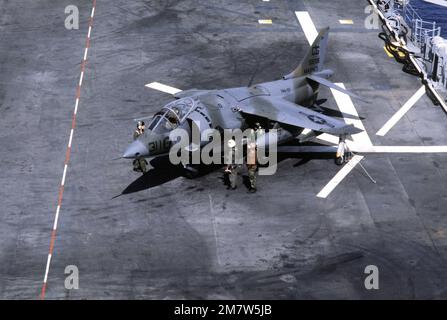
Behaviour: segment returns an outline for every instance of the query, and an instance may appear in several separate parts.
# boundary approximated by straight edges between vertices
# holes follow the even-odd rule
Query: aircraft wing
[[[308,75],[307,78],[320,84],[338,91],[348,95],[354,98],[365,102],[370,103],[370,101],[347,90],[331,82],[324,78],[318,76],[312,75]]]
[[[243,113],[265,118],[288,125],[336,135],[345,134],[355,134],[363,131],[351,125],[348,125],[344,122],[319,113],[281,98],[273,97],[264,97],[255,97],[247,101],[239,106],[240,111]]]

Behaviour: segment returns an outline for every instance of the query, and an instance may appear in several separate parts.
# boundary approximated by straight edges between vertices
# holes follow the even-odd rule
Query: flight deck
[[[0,146],[1,150],[0,299],[447,299],[447,115],[441,107],[433,105],[418,77],[402,72],[402,66],[386,52],[377,27],[369,28],[369,1],[249,0],[70,1],[80,9],[79,30],[64,27],[66,2],[22,0],[0,0]],[[241,182],[236,190],[228,190],[223,181],[223,168],[214,166],[195,179],[189,179],[165,156],[150,161],[150,171],[144,175],[132,171],[132,161],[120,158],[132,138],[136,118],[149,116],[174,99],[171,93],[189,89],[222,89],[276,80],[291,72],[303,57],[316,31],[328,26],[330,30],[326,66],[334,71],[333,81],[371,101],[352,100],[321,87],[319,98],[328,100],[322,105],[326,113],[366,130],[351,140],[357,151],[354,161],[338,167],[331,157],[293,153],[280,157],[276,175],[258,177],[257,192],[252,195]],[[367,291],[364,284],[366,266],[376,265],[380,273],[380,289]],[[79,271],[79,289],[66,289],[66,266],[76,266]],[[332,136],[324,136],[319,141],[330,145]]]

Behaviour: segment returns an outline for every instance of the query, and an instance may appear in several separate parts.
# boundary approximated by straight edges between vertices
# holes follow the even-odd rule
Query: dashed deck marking
[[[385,123],[385,125],[375,134],[381,136],[385,136],[397,123],[417,102],[425,93],[426,91],[424,84],[392,117]]]
[[[260,24],[271,24],[274,22],[270,19],[259,19],[258,22]]]
[[[60,214],[64,190],[70,157],[74,132],[76,125],[76,118],[81,94],[81,90],[83,82],[85,69],[88,53],[88,49],[90,45],[90,40],[92,28],[96,5],[96,0],[93,0],[91,13],[89,21],[89,28],[85,48],[83,59],[81,63],[81,72],[78,84],[76,90],[76,97],[74,109],[72,116],[72,124],[70,130],[69,141],[67,146],[61,182],[59,189],[56,211],[54,218],[53,228],[51,234],[49,251],[45,271],[40,297],[43,301],[45,297],[47,286],[48,275],[49,275],[56,237],[56,233]]]

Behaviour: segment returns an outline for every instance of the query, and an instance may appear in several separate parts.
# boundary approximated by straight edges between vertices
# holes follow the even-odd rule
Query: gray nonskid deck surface
[[[195,88],[211,89],[247,85],[253,77],[255,83],[279,78],[293,69],[305,53],[308,43],[294,14],[295,10],[307,10],[318,28],[331,26],[327,66],[335,70],[334,81],[344,83],[347,88],[372,100],[372,104],[353,101],[374,145],[447,145],[447,116],[424,96],[384,138],[374,134],[421,86],[419,79],[401,72],[402,67],[386,55],[377,31],[364,29],[366,1],[244,1],[98,1],[91,43],[54,251],[48,279],[47,298],[51,299],[278,298],[338,298],[361,299],[394,298],[447,298],[447,256],[447,154],[371,154],[362,163],[378,183],[374,185],[358,167],[325,200],[315,196],[339,170],[332,159],[314,159],[300,164],[300,158],[282,159],[275,176],[259,176],[257,194],[248,194],[242,185],[237,191],[228,191],[223,184],[220,169],[193,180],[186,179],[164,159],[152,161],[156,169],[143,178],[132,171],[130,161],[116,160],[131,140],[134,118],[152,113],[171,100],[168,94],[144,88],[145,84],[156,81],[182,89]],[[75,32],[63,27],[65,2],[57,5],[52,1],[19,0],[12,2],[0,0],[0,143],[1,151],[0,298],[38,298],[42,284],[79,75],[91,7],[90,1],[78,1],[82,26]],[[364,287],[364,268],[372,263],[380,269],[380,290],[367,291]],[[77,265],[80,273],[79,290],[66,290],[64,269],[68,265]],[[322,90],[321,98],[327,98],[326,107],[338,110],[329,90]],[[354,26],[341,26],[338,19],[353,19]],[[258,19],[271,18],[273,25],[258,25]]]

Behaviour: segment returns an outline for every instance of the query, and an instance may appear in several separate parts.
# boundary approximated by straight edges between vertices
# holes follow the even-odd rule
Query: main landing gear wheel
[[[343,156],[337,157],[335,159],[335,163],[340,166],[344,164],[345,163],[349,162],[352,158],[352,154],[350,151],[345,153],[344,152]]]
[[[335,159],[335,163],[340,166],[345,162],[344,157],[336,157]]]

